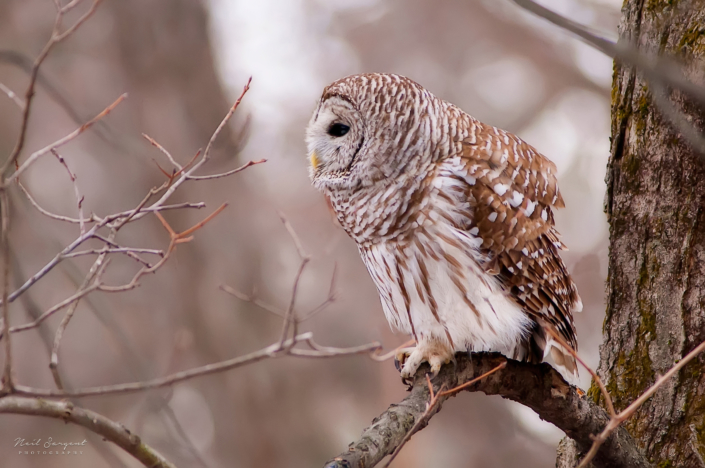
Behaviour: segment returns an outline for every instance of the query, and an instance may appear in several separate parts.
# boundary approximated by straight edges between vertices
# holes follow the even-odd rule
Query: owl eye
[[[340,123],[335,123],[330,126],[328,130],[328,134],[334,137],[341,137],[348,133],[350,127],[344,124]]]

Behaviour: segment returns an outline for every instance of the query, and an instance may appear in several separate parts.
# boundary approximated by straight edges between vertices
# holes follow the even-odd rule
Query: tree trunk
[[[612,92],[612,126],[611,153],[607,171],[606,211],[610,227],[609,273],[607,283],[607,306],[599,372],[619,412],[636,399],[678,360],[705,339],[705,156],[696,153],[656,107],[651,99],[654,88],[639,71],[626,64],[616,64]],[[704,355],[686,365],[626,422],[626,427],[652,462],[659,467],[705,467],[705,376],[703,372]],[[626,0],[620,30],[621,39],[635,45],[643,54],[679,57],[684,62],[686,75],[695,82],[701,82],[703,57],[705,53],[705,9],[702,2],[695,0]],[[674,105],[701,134],[703,129],[703,111],[681,92],[668,90],[667,94]],[[589,396],[602,399],[594,384]]]

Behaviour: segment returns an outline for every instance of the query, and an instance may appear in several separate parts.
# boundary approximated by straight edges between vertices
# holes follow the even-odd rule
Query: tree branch
[[[292,356],[312,358],[325,358],[350,355],[365,354],[372,356],[381,349],[381,345],[376,342],[348,348],[335,348],[320,346],[315,343],[311,332],[306,332],[289,339],[282,343],[278,342],[257,351],[230,359],[179,372],[163,377],[145,381],[96,387],[80,388],[72,391],[40,389],[16,384],[14,388],[15,393],[41,398],[72,398],[127,393],[169,386],[192,378],[223,372],[267,359],[271,359],[282,356]],[[297,343],[306,343],[312,350],[293,348]]]
[[[442,387],[453,388],[468,382],[506,362],[507,367],[468,387],[466,391],[481,391],[488,395],[498,395],[520,403],[536,411],[541,418],[555,425],[576,441],[581,452],[587,451],[593,443],[592,435],[601,433],[610,420],[608,414],[588,398],[581,396],[548,364],[529,364],[507,359],[499,353],[474,353],[470,356],[458,354],[455,369],[450,365],[445,365],[433,383],[436,392]],[[417,372],[410,394],[398,404],[393,404],[364,430],[359,440],[352,443],[347,451],[326,463],[325,468],[371,468],[392,453],[427,411],[430,394],[425,375],[430,370],[425,363]],[[620,426],[601,447],[593,462],[596,467],[647,468],[651,466],[638,449],[635,442],[625,429]],[[427,416],[426,422],[441,409],[443,403],[450,395],[439,397],[439,402]]]
[[[154,468],[174,468],[176,467],[156,451],[142,442],[140,438],[122,425],[90,410],[78,407],[67,401],[54,401],[18,396],[5,396],[0,399],[0,414],[7,413],[30,415],[56,418],[82,426],[114,443],[129,453],[147,467]]]
[[[701,83],[693,83],[686,77],[683,66],[679,64],[673,57],[645,53],[641,51],[633,44],[623,39],[618,42],[613,42],[594,33],[587,28],[556,13],[538,4],[533,0],[511,0],[517,5],[547,20],[560,28],[573,33],[589,45],[602,52],[616,61],[634,66],[640,70],[654,89],[652,94],[654,103],[661,113],[670,123],[676,131],[680,132],[689,145],[703,157],[705,157],[705,140],[698,129],[689,121],[689,117],[683,113],[678,111],[671,102],[665,87],[670,86],[686,93],[698,100],[701,104],[705,104],[705,90]]]

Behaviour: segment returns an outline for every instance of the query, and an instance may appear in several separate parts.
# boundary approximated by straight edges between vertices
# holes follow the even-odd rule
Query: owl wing
[[[557,251],[564,248],[555,229],[552,208],[563,208],[564,203],[557,185],[555,165],[527,143],[507,132],[478,122],[474,134],[463,141],[460,155],[453,156],[450,166],[454,176],[465,181],[469,203],[473,209],[473,224],[467,228],[471,233],[482,239],[481,252],[488,258],[483,266],[488,273],[495,275],[525,312],[538,322],[550,324],[574,350],[578,350],[572,312],[582,310],[582,304],[577,289]],[[564,357],[571,362],[562,364],[574,373],[574,360],[564,352],[565,356],[554,356],[557,362]],[[538,337],[552,344],[550,336]],[[543,351],[545,343],[539,345]]]

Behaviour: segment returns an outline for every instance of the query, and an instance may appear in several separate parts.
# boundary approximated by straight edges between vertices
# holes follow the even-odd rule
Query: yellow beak
[[[310,163],[314,170],[316,170],[319,163],[317,156],[315,151],[313,151],[310,156]]]

